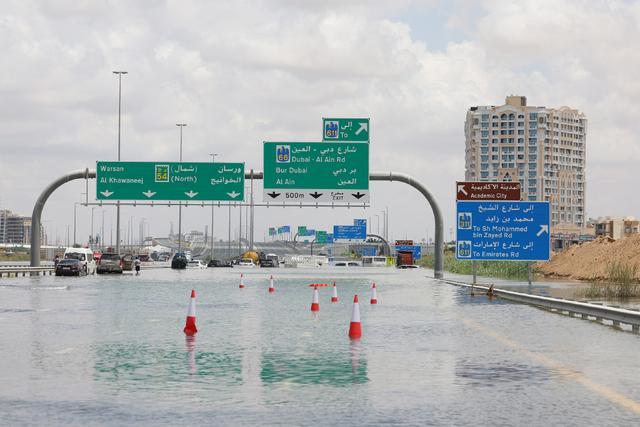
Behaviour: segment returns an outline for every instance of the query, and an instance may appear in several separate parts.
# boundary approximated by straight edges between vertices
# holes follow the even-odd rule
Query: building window
[[[484,122],[489,120],[489,115],[487,114],[482,114],[482,121]]]
[[[488,137],[488,131],[484,130],[482,131],[481,132],[481,136],[484,137]]]
[[[489,123],[487,122],[483,122],[481,125],[482,129],[485,129],[489,127]]]
[[[481,145],[485,146],[488,145],[489,141],[488,139],[481,139]]]
[[[484,179],[488,179],[488,172],[481,172],[481,178]]]
[[[529,119],[530,121],[534,121],[537,120],[537,115],[538,117],[537,113],[530,113],[529,115]]]

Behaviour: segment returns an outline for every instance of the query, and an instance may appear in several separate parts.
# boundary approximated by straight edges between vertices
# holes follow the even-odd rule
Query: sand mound
[[[589,280],[598,281],[607,279],[606,269],[608,264],[615,261],[620,261],[638,266],[638,272],[635,279],[640,280],[640,234],[635,236],[615,241],[609,238],[601,237],[593,241],[573,246],[565,252],[557,253],[547,262],[537,264],[537,270],[546,276],[564,277],[579,280]]]

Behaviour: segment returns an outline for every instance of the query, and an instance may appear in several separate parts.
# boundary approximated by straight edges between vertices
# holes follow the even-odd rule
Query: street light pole
[[[182,162],[182,151],[183,131],[183,127],[187,126],[187,124],[185,123],[177,123],[176,126],[178,126],[180,130],[180,144],[179,161]],[[178,228],[179,226],[178,235],[178,252],[181,252],[181,202],[179,202],[179,221]]]
[[[129,72],[125,71],[113,71],[113,75],[114,74],[118,75],[119,86],[118,97],[118,161],[122,160],[121,159],[121,77]],[[119,256],[120,252],[120,202],[118,199],[116,209],[117,209],[116,232],[116,252]]]
[[[210,234],[211,232],[211,259],[213,259],[214,241],[214,231],[213,233],[214,227],[214,209],[213,202],[212,200],[211,215],[211,229]],[[208,154],[210,155],[212,159],[212,163],[215,163],[215,157],[218,156],[218,153],[212,153]]]
[[[76,202],[74,202],[74,214],[73,233],[73,244],[75,247],[76,241],[76,233],[77,219],[77,215],[76,210],[77,212],[77,207],[78,203]]]
[[[93,249],[93,245],[95,244],[94,227],[94,211],[96,207],[95,206],[91,208],[91,231],[90,244],[91,242],[90,248]]]

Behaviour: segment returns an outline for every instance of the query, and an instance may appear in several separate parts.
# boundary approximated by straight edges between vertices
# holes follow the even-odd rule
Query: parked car
[[[70,247],[65,250],[64,259],[75,259],[79,261],[86,274],[94,274],[96,270],[96,263],[93,257],[93,253],[90,249],[86,248],[76,248]]]
[[[59,261],[55,268],[55,276],[68,275],[76,275],[78,276],[87,274],[87,271],[79,259],[71,258],[67,258]]]
[[[209,261],[207,265],[209,267],[232,267],[232,266],[231,262],[221,260],[213,259]]]
[[[99,274],[106,273],[117,273],[121,274],[123,271],[123,262],[120,256],[116,253],[103,253],[98,263],[96,272]]]
[[[185,269],[187,265],[188,262],[186,257],[184,253],[179,252],[177,253],[176,253],[172,259],[171,264],[171,268],[174,269]]]
[[[255,268],[255,265],[252,259],[250,258],[243,258],[233,267],[246,268]]]
[[[260,267],[265,268],[276,268],[280,266],[276,263],[278,262],[271,259],[262,259],[264,260],[260,260]]]
[[[134,258],[132,254],[124,254],[126,255],[122,255],[121,260],[122,258],[122,267],[123,271],[131,271],[133,270]]]
[[[207,265],[205,264],[200,260],[192,260],[187,263],[187,268],[203,269],[207,268]]]

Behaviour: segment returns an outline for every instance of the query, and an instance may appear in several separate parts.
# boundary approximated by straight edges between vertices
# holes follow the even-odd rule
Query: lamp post
[[[213,259],[214,241],[214,209],[213,202],[212,200],[211,213],[211,232],[210,230],[211,236],[211,259]],[[215,163],[215,157],[219,155],[218,153],[209,153],[212,159],[212,163]]]
[[[91,208],[91,231],[90,244],[90,248],[93,249],[93,245],[95,244],[94,227],[94,211],[96,207],[95,206]]]
[[[180,130],[180,144],[179,161],[182,162],[182,151],[183,131],[183,127],[184,127],[188,125],[185,123],[177,123],[176,126],[178,126]],[[179,208],[178,241],[178,252],[181,252],[181,202],[179,202]]]
[[[117,75],[119,84],[118,87],[118,136],[118,161],[122,160],[121,159],[121,81],[122,75],[125,75],[129,72],[125,71],[113,71],[113,74]],[[120,202],[118,199],[116,210],[117,208],[116,231],[116,252],[119,256],[120,252]]]
[[[75,247],[76,241],[76,237],[77,217],[77,208],[78,202],[74,202],[74,214],[73,221],[74,219],[73,226],[73,244]]]
[[[377,228],[376,233],[377,235],[381,234],[379,232],[379,215],[377,214],[375,215],[377,222],[376,220],[377,224]]]

